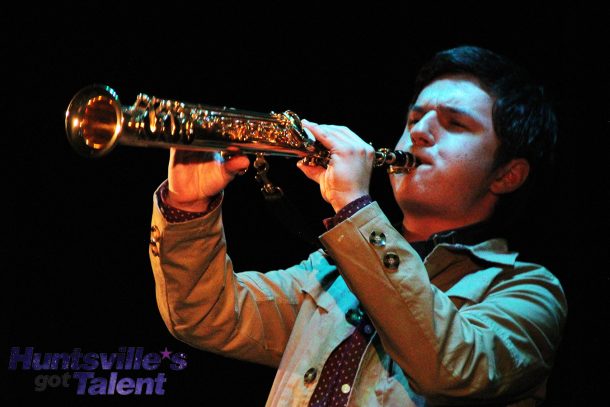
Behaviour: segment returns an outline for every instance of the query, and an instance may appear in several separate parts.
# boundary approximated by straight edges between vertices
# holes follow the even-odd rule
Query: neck
[[[456,229],[484,221],[490,217],[491,213],[484,216],[463,217],[458,219],[446,219],[430,216],[415,216],[405,213],[403,220],[403,236],[410,242],[423,241],[427,240],[433,235],[440,232]]]

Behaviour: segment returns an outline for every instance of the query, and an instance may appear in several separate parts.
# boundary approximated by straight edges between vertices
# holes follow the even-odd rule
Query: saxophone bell
[[[107,154],[114,148],[120,138],[124,119],[122,109],[117,94],[109,86],[93,85],[79,91],[72,99],[66,112],[65,124],[68,140],[73,149],[81,155],[88,157],[99,157]]]

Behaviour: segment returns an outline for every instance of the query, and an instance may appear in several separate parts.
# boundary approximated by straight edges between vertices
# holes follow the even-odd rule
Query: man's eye
[[[466,129],[466,127],[463,123],[456,121],[453,120],[449,122],[449,125],[453,127],[461,128],[462,129]]]

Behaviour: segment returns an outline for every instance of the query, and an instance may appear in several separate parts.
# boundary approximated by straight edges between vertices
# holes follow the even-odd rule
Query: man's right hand
[[[243,173],[249,166],[249,159],[244,155],[236,155],[226,160],[217,152],[196,152],[171,148],[168,170],[168,189],[167,204],[182,211],[201,212],[206,211],[212,198],[221,192],[239,173]]]

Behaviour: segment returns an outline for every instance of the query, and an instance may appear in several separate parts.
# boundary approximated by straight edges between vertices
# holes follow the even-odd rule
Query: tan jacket
[[[307,406],[328,355],[356,329],[346,319],[346,313],[361,303],[376,328],[362,359],[350,395],[349,406],[475,405],[490,400],[501,405],[535,405],[535,400],[544,398],[544,389],[560,339],[567,312],[565,297],[558,280],[542,266],[516,261],[517,254],[508,252],[503,240],[491,240],[475,246],[440,244],[422,261],[406,240],[393,227],[375,202],[320,236],[327,253],[322,250],[312,253],[308,259],[290,268],[262,273],[251,271],[235,273],[226,250],[220,207],[203,217],[186,222],[170,224],[164,219],[155,201],[152,220],[151,259],[160,313],[170,332],[177,338],[197,348],[278,368],[267,406]],[[370,236],[385,234],[385,245]]]

